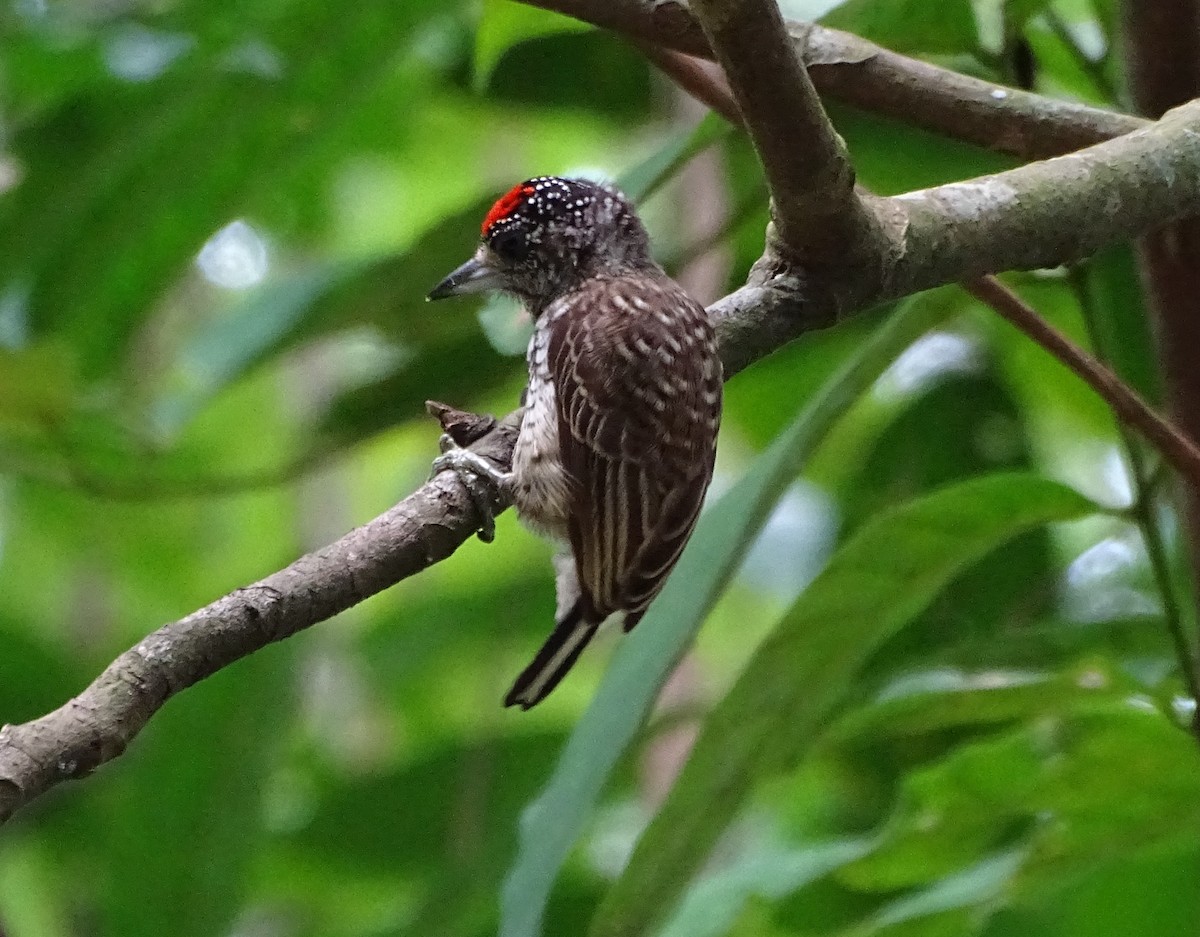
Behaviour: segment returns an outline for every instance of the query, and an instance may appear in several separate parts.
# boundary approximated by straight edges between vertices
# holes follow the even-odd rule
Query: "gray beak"
[[[449,297],[483,292],[501,288],[501,276],[477,258],[473,257],[453,271],[434,287],[427,296],[427,300],[437,300]]]

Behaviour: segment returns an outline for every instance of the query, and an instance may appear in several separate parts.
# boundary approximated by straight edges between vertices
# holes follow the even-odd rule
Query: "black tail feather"
[[[599,622],[584,620],[583,601],[581,597],[561,620],[529,666],[522,671],[505,697],[505,706],[519,705],[522,709],[527,710],[541,701],[555,688],[574,664],[583,650],[597,631]]]

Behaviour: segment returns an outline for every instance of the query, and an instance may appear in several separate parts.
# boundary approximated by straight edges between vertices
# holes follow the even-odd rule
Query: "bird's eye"
[[[492,251],[505,261],[514,263],[519,262],[527,256],[530,250],[530,245],[527,239],[520,231],[512,230],[498,234],[488,243]]]

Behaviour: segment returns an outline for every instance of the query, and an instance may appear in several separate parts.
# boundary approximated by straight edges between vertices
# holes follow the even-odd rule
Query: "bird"
[[[527,354],[528,383],[510,472],[505,473],[475,454],[450,444],[434,464],[435,472],[453,468],[468,482],[496,485],[510,497],[523,523],[559,546],[555,559],[557,606],[555,629],[505,697],[505,705],[530,709],[556,688],[605,620],[618,618],[627,632],[637,624],[666,583],[694,529],[713,473],[722,403],[723,374],[714,327],[706,311],[652,259],[649,235],[629,199],[613,186],[582,179],[542,176],[522,181],[497,200],[483,219],[477,252],[432,289],[429,299],[498,290],[516,297],[535,323]],[[491,498],[476,498],[486,508]]]

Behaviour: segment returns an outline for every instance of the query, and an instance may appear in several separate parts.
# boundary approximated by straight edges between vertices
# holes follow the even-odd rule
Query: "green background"
[[[603,638],[547,703],[527,714],[500,708],[501,695],[552,625],[550,550],[505,514],[493,546],[471,541],[449,560],[288,642],[264,650],[171,700],[121,759],[34,802],[0,834],[0,927],[6,937],[317,937],[546,935],[1004,937],[1194,934],[1200,909],[1200,761],[1169,635],[1171,596],[1195,626],[1175,513],[1154,458],[1120,436],[1106,408],[1063,368],[963,293],[947,288],[796,342],[731,381],[711,506],[669,589],[633,636]],[[496,195],[528,175],[584,173],[617,180],[640,199],[660,257],[706,302],[740,283],[762,246],[765,189],[748,143],[686,100],[622,41],[515,3],[169,0],[110,4],[17,0],[0,10],[0,722],[23,722],[61,704],[143,634],[287,563],[384,510],[424,481],[438,432],[422,410],[426,397],[503,414],[521,392],[526,321],[506,302],[424,304],[426,290],[473,251],[481,218]],[[827,22],[965,72],[1088,103],[1126,108],[1111,3],[969,0],[848,0]],[[1107,358],[1151,401],[1161,397],[1131,251],[1117,246],[1082,266],[1009,280],[1050,321]],[[1003,158],[831,104],[864,184],[893,193],[1004,168]],[[789,16],[818,16],[836,4],[788,0]],[[664,803],[689,743],[696,752]],[[644,718],[679,655],[662,704]]]

